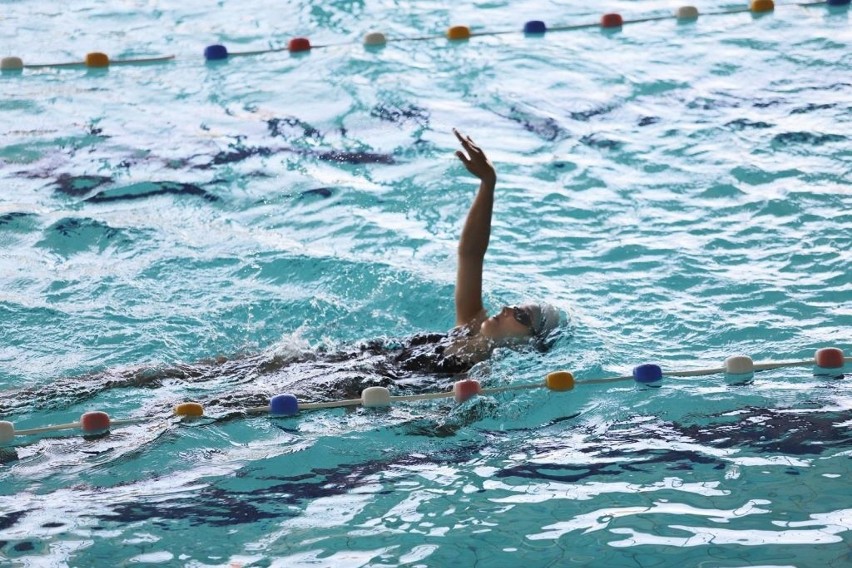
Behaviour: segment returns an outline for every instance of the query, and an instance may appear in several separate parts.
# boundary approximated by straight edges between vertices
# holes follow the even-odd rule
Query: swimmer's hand
[[[461,151],[456,151],[456,155],[461,161],[467,170],[486,184],[493,186],[496,184],[496,173],[494,167],[483,151],[477,146],[469,136],[462,135],[457,129],[452,129],[467,154]]]

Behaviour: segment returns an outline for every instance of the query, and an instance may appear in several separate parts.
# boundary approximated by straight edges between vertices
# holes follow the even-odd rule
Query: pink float
[[[87,434],[101,433],[110,429],[110,418],[107,413],[99,411],[92,411],[83,414],[80,419],[81,429]]]
[[[453,387],[454,398],[457,403],[462,403],[476,395],[480,394],[482,389],[479,381],[472,379],[464,379],[456,382]]]

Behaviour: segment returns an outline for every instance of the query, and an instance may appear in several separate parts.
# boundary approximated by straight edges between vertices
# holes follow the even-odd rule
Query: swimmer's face
[[[506,306],[500,310],[497,314],[485,320],[480,327],[480,331],[483,336],[495,339],[526,338],[532,336],[533,316],[532,312],[526,306]]]

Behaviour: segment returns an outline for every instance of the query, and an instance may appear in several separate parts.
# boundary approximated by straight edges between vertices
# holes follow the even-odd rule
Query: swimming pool
[[[556,26],[598,22],[602,13],[574,2],[411,3],[303,2],[282,11],[279,2],[91,2],[61,8],[35,1],[4,3],[2,56],[19,55],[25,64],[77,61],[97,50],[116,60],[175,55],[168,63],[111,67],[31,68],[0,75],[0,389],[0,417],[20,429],[69,422],[92,410],[154,419],[87,440],[69,433],[21,438],[0,451],[0,560],[9,565],[344,566],[848,566],[852,507],[849,491],[852,395],[848,379],[821,378],[807,368],[773,369],[737,385],[720,375],[668,379],[656,390],[619,382],[553,393],[543,389],[479,397],[460,405],[445,400],[393,405],[387,409],[322,410],[279,419],[240,416],[232,403],[254,403],[278,392],[281,384],[226,374],[204,380],[112,389],[109,373],[122,369],[194,362],[220,354],[313,352],[366,339],[450,328],[456,240],[475,185],[454,159],[453,125],[476,137],[497,164],[499,182],[485,281],[489,307],[543,297],[561,308],[569,319],[563,338],[549,354],[501,353],[471,374],[488,387],[531,383],[560,368],[582,381],[624,374],[645,361],[670,369],[716,367],[730,354],[745,353],[757,360],[806,359],[827,345],[851,351],[850,34],[847,9],[780,5],[770,14],[708,15],[743,5],[709,2],[696,22],[650,21],[607,31],[595,27],[530,36],[518,32],[453,42],[438,38],[363,48],[363,34],[381,30],[390,38],[440,36],[450,25],[469,24],[471,31],[518,30],[530,19]],[[283,51],[205,63],[203,48],[221,43],[234,52],[284,47],[296,35],[329,47],[293,54]],[[677,6],[667,2],[611,2],[605,9],[630,19],[667,15]],[[171,407],[189,399],[204,403],[206,417],[195,421],[172,418]]]

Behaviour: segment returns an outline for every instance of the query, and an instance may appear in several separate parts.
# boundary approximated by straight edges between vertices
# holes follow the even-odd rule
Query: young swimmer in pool
[[[455,153],[468,171],[480,180],[480,185],[464,224],[458,247],[458,263],[455,294],[456,327],[444,336],[439,335],[419,336],[410,340],[395,360],[404,369],[451,373],[465,372],[475,364],[488,358],[496,347],[511,347],[532,343],[541,349],[545,348],[552,332],[557,328],[560,318],[558,310],[549,304],[527,304],[519,306],[506,306],[490,318],[484,308],[482,298],[482,284],[483,262],[489,244],[496,175],[494,167],[481,148],[469,137],[454,129],[454,133],[463,148]]]

